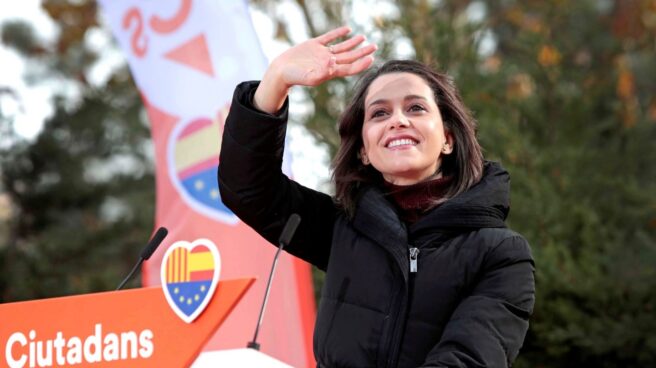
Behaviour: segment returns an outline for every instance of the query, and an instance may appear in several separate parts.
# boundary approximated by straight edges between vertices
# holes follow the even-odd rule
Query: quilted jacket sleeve
[[[271,115],[259,111],[252,106],[252,96],[259,82],[245,82],[237,86],[224,128],[218,175],[220,193],[223,203],[234,212],[237,216],[275,246],[289,216],[295,212],[301,216],[301,223],[286,251],[322,269],[326,268],[337,210],[330,196],[307,188],[289,179],[281,170],[287,119],[288,100],[278,114]]]
[[[534,265],[528,243],[520,236],[514,236],[504,240],[485,256],[478,281],[471,294],[459,304],[449,321],[439,342],[430,352],[423,367],[509,367],[517,356],[528,329],[528,319],[533,309],[535,298]]]

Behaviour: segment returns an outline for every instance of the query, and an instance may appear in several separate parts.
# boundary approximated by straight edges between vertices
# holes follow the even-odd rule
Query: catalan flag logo
[[[181,241],[174,243],[167,251],[163,259],[161,272],[163,289],[170,306],[182,319],[189,323],[193,321],[204,309],[211,298],[218,282],[220,267],[220,260],[218,251],[213,243],[207,239],[198,239],[192,243]]]
[[[217,180],[217,168],[219,164],[219,156],[222,133],[222,122],[227,111],[227,107],[219,112],[216,119],[212,119],[201,117],[189,121],[176,127],[170,138],[168,157],[169,173],[174,185],[185,202],[198,212],[215,219],[232,224],[236,223],[238,219],[221,201]]]

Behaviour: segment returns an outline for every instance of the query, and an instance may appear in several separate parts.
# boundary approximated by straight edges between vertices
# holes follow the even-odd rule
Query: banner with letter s
[[[100,0],[104,15],[127,58],[134,78],[147,108],[156,155],[156,226],[166,226],[170,232],[166,241],[146,264],[143,279],[145,285],[160,285],[160,265],[167,246],[180,239],[209,238],[219,247],[222,260],[221,279],[256,276],[257,280],[205,349],[243,348],[252,337],[275,249],[237,218],[221,201],[216,179],[223,124],[236,85],[241,81],[261,78],[267,65],[252,24],[247,5],[244,1],[226,0]],[[285,254],[280,260],[260,337],[263,352],[297,367],[313,367],[311,340],[315,310],[309,265]]]

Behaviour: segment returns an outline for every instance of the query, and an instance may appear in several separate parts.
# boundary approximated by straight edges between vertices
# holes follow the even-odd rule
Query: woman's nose
[[[395,111],[390,118],[390,122],[389,127],[391,129],[405,127],[409,127],[410,123],[407,116],[401,111]]]

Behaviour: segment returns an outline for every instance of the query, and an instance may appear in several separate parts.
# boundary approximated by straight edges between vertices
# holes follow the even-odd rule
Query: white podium
[[[274,358],[253,349],[247,348],[237,349],[202,352],[191,367],[194,368],[230,368],[234,367],[245,368],[293,368],[293,367]]]

